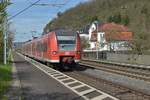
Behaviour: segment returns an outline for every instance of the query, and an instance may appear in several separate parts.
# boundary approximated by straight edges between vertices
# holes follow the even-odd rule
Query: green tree
[[[62,12],[58,12],[57,15],[57,17],[61,17],[63,13]]]
[[[122,21],[120,13],[117,14],[113,15],[114,16],[109,16],[107,20],[109,22],[121,23],[121,19]]]
[[[8,0],[1,0],[0,3],[0,61],[4,60],[2,59],[3,57],[2,58],[3,54],[3,34],[4,26],[3,28],[4,23],[4,19],[8,16],[7,15],[6,9],[9,4],[10,6],[10,1]]]
[[[129,15],[127,15],[123,17],[122,20],[122,24],[126,26],[129,25],[130,21],[129,17],[127,16]]]
[[[116,23],[121,23],[121,16],[119,12],[118,14],[117,14],[113,17],[113,21]]]
[[[99,21],[98,16],[92,16],[90,21],[91,23],[95,21]]]
[[[113,16],[109,16],[107,20],[107,22],[113,22]]]

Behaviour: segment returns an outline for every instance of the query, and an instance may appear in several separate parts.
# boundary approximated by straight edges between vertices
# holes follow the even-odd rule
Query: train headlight
[[[56,51],[53,51],[52,54],[55,55],[59,52]]]
[[[79,51],[77,51],[76,54],[81,54],[81,52]]]

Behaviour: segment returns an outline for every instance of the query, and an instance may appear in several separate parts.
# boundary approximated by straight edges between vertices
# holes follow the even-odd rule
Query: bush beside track
[[[11,66],[13,65],[9,64],[6,65],[0,64],[0,99],[5,100],[4,98],[6,98],[2,95],[4,95],[4,92],[5,94],[11,84],[12,77],[11,68],[12,70]]]
[[[10,62],[7,62],[9,63],[5,65],[0,62],[0,100],[7,100],[7,96],[6,98],[4,95],[8,90],[11,85],[12,79],[12,63]],[[9,53],[9,57],[8,58],[11,62],[12,59],[12,55],[10,51]]]

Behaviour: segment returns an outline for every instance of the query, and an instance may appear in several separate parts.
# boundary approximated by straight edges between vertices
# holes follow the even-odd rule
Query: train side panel
[[[76,43],[76,50],[75,48],[76,53],[75,58],[75,62],[79,62],[81,58],[81,45],[80,38],[79,34],[77,34]]]
[[[59,58],[58,49],[57,40],[55,32],[52,32],[49,37],[49,47],[48,52],[49,56],[48,60],[49,58],[49,62],[54,63],[59,63]]]

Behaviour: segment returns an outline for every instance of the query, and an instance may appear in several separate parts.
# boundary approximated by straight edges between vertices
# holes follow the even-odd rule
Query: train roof
[[[58,29],[60,30],[56,30],[49,32],[51,33],[52,32],[56,32],[54,33],[58,36],[74,36],[78,33],[77,32],[70,30],[62,29]],[[45,36],[49,34],[44,34],[40,37],[35,37],[31,40],[26,41],[25,44],[27,44],[31,42],[39,40],[40,38]]]
[[[77,32],[69,30],[57,30],[55,31],[57,36],[74,36],[78,33]]]

